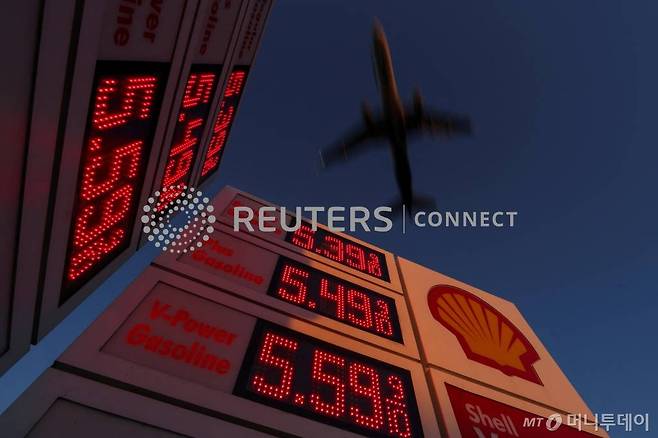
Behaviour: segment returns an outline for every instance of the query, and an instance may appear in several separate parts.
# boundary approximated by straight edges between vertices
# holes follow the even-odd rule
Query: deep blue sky
[[[512,229],[424,229],[410,233],[360,234],[361,238],[410,259],[515,302],[594,412],[602,413],[651,413],[658,422],[658,348],[656,323],[658,259],[658,151],[658,48],[658,3],[650,1],[414,1],[285,1],[276,3],[221,169],[223,181],[282,205],[383,205],[397,193],[388,152],[383,149],[318,176],[313,166],[318,147],[332,141],[359,119],[361,99],[378,104],[370,57],[372,17],[380,18],[387,32],[401,93],[407,97],[419,85],[429,106],[471,114],[477,135],[458,141],[419,141],[409,146],[417,191],[434,195],[443,210],[519,210],[518,226]],[[616,427],[613,436],[626,435]]]
[[[472,138],[447,141],[422,140],[411,144],[410,155],[417,191],[435,196],[442,210],[517,210],[519,215],[514,229],[429,229],[358,236],[395,253],[515,302],[593,411],[600,413],[648,413],[658,422],[658,358],[656,328],[658,256],[657,205],[658,171],[657,132],[658,72],[658,3],[650,0],[616,1],[418,1],[412,2],[363,0],[301,1],[283,0],[276,2],[222,163],[220,184],[230,184],[281,205],[384,205],[397,195],[390,160],[385,148],[318,176],[314,167],[318,148],[330,142],[359,120],[361,99],[378,106],[370,58],[371,28],[374,15],[382,21],[389,38],[401,94],[406,97],[419,85],[429,106],[470,114],[477,133]],[[0,412],[34,375],[38,374],[148,260],[143,254],[113,278],[42,345],[0,380]],[[629,436],[616,427],[612,436]]]

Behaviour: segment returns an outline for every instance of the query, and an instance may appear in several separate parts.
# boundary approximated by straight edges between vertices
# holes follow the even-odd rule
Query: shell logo
[[[428,305],[434,318],[456,336],[467,357],[472,360],[497,369],[509,376],[516,376],[537,384],[544,386],[532,365],[539,359],[539,355],[521,331],[496,309],[480,298],[455,286],[447,285],[438,285],[431,288],[428,294]]]

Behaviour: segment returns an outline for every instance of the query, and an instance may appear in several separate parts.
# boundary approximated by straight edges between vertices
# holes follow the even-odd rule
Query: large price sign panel
[[[34,340],[41,338],[76,306],[114,269],[135,251],[137,244],[137,210],[151,191],[150,182],[156,169],[166,120],[163,116],[169,113],[184,54],[193,27],[197,2],[170,2],[155,8],[151,3],[127,4],[119,0],[95,0],[84,5],[67,1],[44,4],[40,49],[38,57],[25,182],[26,192],[20,232],[19,255],[15,288],[25,293],[38,292],[37,319]]]
[[[205,17],[192,36],[193,45],[184,62],[190,66],[185,86],[180,88],[177,94],[181,106],[170,122],[173,128],[166,138],[169,145],[167,155],[162,157],[162,167],[158,174],[156,186],[160,189],[167,189],[160,198],[160,208],[164,208],[183,191],[183,186],[196,186],[202,168],[207,169],[211,160],[216,166],[219,162],[213,158],[222,149],[232,122],[235,108],[243,90],[247,68],[239,75],[233,66],[232,57],[243,42],[246,30],[250,25],[248,19],[256,4],[264,4],[265,10],[257,24],[259,30],[263,29],[271,2],[260,0],[238,2],[205,1],[201,4],[200,10],[205,12]],[[254,42],[257,47],[261,34]],[[218,116],[214,115],[218,108]]]
[[[200,186],[212,176],[216,174],[227,143],[229,134],[237,112],[239,103],[243,94],[250,68],[254,61],[256,54],[272,4],[272,0],[250,0],[247,9],[240,31],[236,46],[229,64],[229,75],[220,101],[217,106],[209,139],[196,178]]]
[[[216,171],[219,165],[220,159],[236,114],[238,105],[245,86],[249,67],[243,66],[233,68],[229,77],[222,99],[220,100],[218,112],[212,128],[211,139],[202,164],[200,176],[200,183],[202,183]]]
[[[343,436],[438,436],[437,424],[422,368],[418,362],[325,329],[227,292],[156,268],[149,268],[69,349],[58,361],[65,366],[81,369],[186,403],[187,408],[208,410],[294,435]]]
[[[167,189],[159,199],[161,209],[165,207],[182,192],[184,186],[195,186],[195,168],[200,167],[203,160],[202,154],[212,122],[211,115],[218,104],[223,84],[226,80],[227,70],[226,65],[230,62],[229,57],[236,47],[244,16],[248,8],[248,1],[230,1],[206,0],[201,2],[199,9],[202,18],[193,33],[191,47],[186,56],[184,69],[187,73],[185,82],[181,83],[177,92],[178,110],[170,115],[170,122],[172,128],[165,138],[168,145],[162,158],[162,166],[156,179],[158,189]]]
[[[403,293],[393,254],[380,249],[346,234],[332,231],[320,223],[314,231],[308,221],[299,218],[300,226],[292,231],[285,231],[280,224],[278,207],[247,193],[241,192],[231,187],[226,187],[212,200],[215,210],[221,212],[220,220],[229,227],[234,228],[237,207],[245,207],[251,209],[254,213],[251,223],[252,232],[245,224],[240,224],[238,234],[252,235],[276,244],[281,247],[292,250],[310,258],[340,269],[349,274],[395,291]],[[267,233],[259,230],[259,209],[275,207],[277,211],[268,213],[268,216],[277,216],[277,221],[266,223],[275,230]],[[298,220],[287,211],[287,224],[290,229]]]
[[[97,62],[87,131],[84,140],[74,207],[73,212],[63,280],[63,292],[60,297],[60,302],[64,302],[130,244],[133,228],[133,221],[144,180],[144,175],[166,84],[167,66],[161,63],[107,62]]]
[[[162,254],[154,263],[185,276],[272,308],[321,325],[326,328],[413,358],[419,357],[406,304],[401,295],[358,278],[349,276],[341,271],[311,260],[301,255],[243,233],[235,233],[223,224],[219,224],[217,228],[201,246],[189,254]]]
[[[160,188],[169,189],[159,199],[162,206],[166,206],[183,192],[183,187],[188,185],[198,151],[211,103],[219,78],[220,66],[194,65],[190,70],[185,86],[180,109],[176,118],[173,140],[165,167]]]

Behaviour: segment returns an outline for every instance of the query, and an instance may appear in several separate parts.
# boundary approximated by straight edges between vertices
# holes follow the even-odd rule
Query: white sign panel
[[[382,350],[264,307],[156,268],[149,268],[58,360],[59,366],[75,368],[194,406],[300,436],[438,436],[438,428],[423,369],[418,362]]]
[[[277,246],[244,233],[234,233],[223,224],[219,224],[203,246],[188,254],[173,254],[167,253],[156,259],[155,264],[172,270],[184,276],[227,291],[238,296],[283,312],[373,345],[418,359],[418,352],[405,301],[401,295]]]
[[[167,284],[158,283],[109,340],[101,351],[162,372],[220,390],[228,392],[232,389],[256,319],[233,311],[225,307],[199,297],[192,296]]]

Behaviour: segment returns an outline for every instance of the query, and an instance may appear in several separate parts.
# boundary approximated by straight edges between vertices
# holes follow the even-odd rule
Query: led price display
[[[385,281],[390,282],[385,255],[382,253],[352,241],[329,231],[318,228],[314,232],[310,224],[303,222],[297,230],[286,235],[286,241],[306,250],[310,251],[371,276]]]
[[[80,169],[66,259],[61,302],[69,298],[87,281],[129,245],[132,233],[134,218],[143,186],[145,169],[157,122],[166,81],[166,64],[137,62],[99,61],[96,67],[91,102],[81,156]]]
[[[183,98],[177,118],[173,136],[173,140],[167,163],[165,167],[161,187],[169,189],[159,199],[160,207],[164,207],[172,200],[178,197],[183,190],[182,184],[187,184],[192,171],[196,155],[219,76],[220,67],[197,64],[191,67],[186,84]]]
[[[402,339],[398,316],[394,299],[364,288],[303,264],[291,260],[284,257],[280,257],[268,290],[268,294],[279,299],[307,309],[311,311],[388,339],[401,343]]]
[[[205,181],[217,168],[233,122],[237,107],[245,85],[248,72],[248,67],[244,66],[236,66],[231,73],[227,82],[226,88],[220,102],[217,116],[213,127],[212,136],[204,161],[201,172],[201,181]]]
[[[371,436],[386,437],[418,437],[423,436],[411,378],[409,371],[361,355],[259,319],[234,389],[234,394],[283,410],[287,411],[344,429]]]

